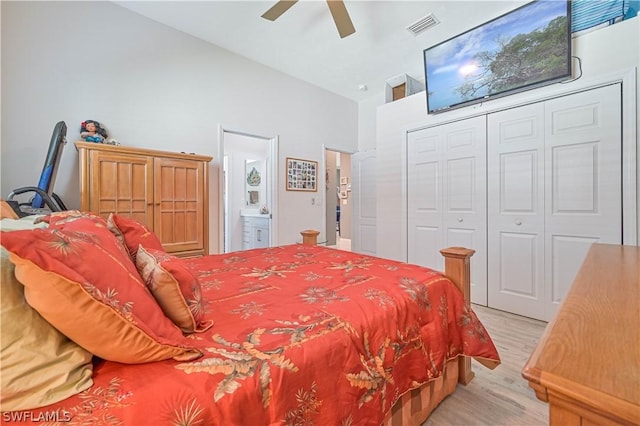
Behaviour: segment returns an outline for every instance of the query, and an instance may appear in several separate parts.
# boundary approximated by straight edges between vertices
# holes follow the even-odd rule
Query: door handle
[[[463,218],[461,217],[460,217],[456,220],[460,223],[464,222],[463,221]]]
[[[515,220],[514,224],[518,226],[522,225],[522,221],[520,220]]]
[[[261,241],[261,231],[259,228],[257,231],[257,241]]]

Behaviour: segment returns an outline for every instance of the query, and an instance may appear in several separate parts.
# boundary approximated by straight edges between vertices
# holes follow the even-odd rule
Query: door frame
[[[352,151],[333,147],[327,145],[323,143],[322,146],[322,152],[320,168],[321,172],[319,174],[321,177],[321,184],[320,188],[325,188],[327,183],[326,180],[326,152],[327,150],[340,153],[342,154],[346,154],[351,156],[357,152],[357,150]],[[319,241],[327,241],[326,228],[327,219],[326,198],[326,191],[322,190],[321,193],[321,199],[323,208],[322,211],[322,215],[323,231],[320,235]]]
[[[278,209],[279,199],[277,190],[279,178],[278,170],[279,154],[279,136],[265,136],[227,128],[220,124],[218,126],[218,146],[219,170],[218,186],[220,199],[219,206],[218,242],[220,252],[224,252],[225,248],[226,228],[224,190],[225,181],[224,170],[225,142],[225,134],[231,134],[249,137],[262,140],[269,143],[269,158],[267,162],[267,176],[269,177],[267,187],[268,191],[267,204],[270,212],[271,218],[269,222],[269,247],[273,247],[278,245]]]

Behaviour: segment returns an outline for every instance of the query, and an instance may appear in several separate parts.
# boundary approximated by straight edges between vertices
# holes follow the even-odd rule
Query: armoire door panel
[[[203,176],[203,167],[201,163],[195,162],[162,158],[156,158],[154,162],[156,181],[160,183],[155,185],[155,216],[154,231],[158,236],[168,252],[179,251],[197,250],[202,248],[202,237],[203,233],[202,224],[202,206],[204,197]]]
[[[153,214],[151,202],[152,196],[152,160],[141,156],[106,152],[92,152],[90,156],[90,179],[91,195],[89,205],[89,210],[98,214],[105,219],[112,213],[121,214],[134,219],[149,226],[153,225]]]

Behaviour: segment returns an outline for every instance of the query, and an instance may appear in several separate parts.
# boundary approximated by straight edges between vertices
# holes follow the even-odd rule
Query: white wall
[[[574,88],[588,86],[590,81],[606,80],[610,75],[618,76],[622,73],[632,72],[637,82],[640,53],[640,19],[636,18],[588,33],[573,39],[573,55],[580,57],[582,61],[582,77],[571,83],[554,85],[521,93],[436,115],[427,115],[425,93],[419,93],[400,100],[378,106],[376,119],[359,114],[360,123],[376,121],[377,185],[377,256],[406,261],[406,233],[405,166],[406,130],[433,125],[537,100]],[[640,122],[636,117],[632,127],[624,127],[623,138],[634,140],[637,148]],[[636,83],[635,115],[639,111],[637,107],[640,102],[640,92]],[[636,160],[636,170],[640,172],[640,155]],[[640,201],[640,184],[635,190]],[[640,215],[638,215],[636,229],[640,229]],[[635,180],[640,183],[640,173]],[[367,112],[372,107],[369,102]],[[574,75],[580,73],[576,68]]]
[[[110,2],[0,2],[2,51],[1,174],[1,196],[5,197],[14,188],[37,184],[53,127],[57,121],[64,120],[69,127],[68,139],[71,143],[78,138],[80,122],[88,118],[100,121],[114,138],[124,145],[218,156],[218,125],[238,131],[279,137],[279,188],[284,188],[284,157],[293,157],[321,161],[323,144],[330,140],[332,147],[353,152],[357,147],[358,107],[356,103],[152,21]],[[279,195],[279,244],[301,241],[300,229],[322,229],[322,207],[311,205],[311,197],[318,194],[282,190]],[[55,189],[70,209],[79,207],[79,181],[76,149],[69,143],[64,150]],[[221,159],[215,157],[210,170],[210,246],[212,252],[218,252],[218,169]]]
[[[375,95],[365,100],[359,102],[358,107],[358,151],[376,150],[376,122],[377,110],[379,106],[384,104],[385,102],[384,88],[380,88],[380,91]]]
[[[406,245],[402,233],[407,234],[403,226],[406,222],[404,206],[406,202],[406,165],[403,160],[403,151],[406,144],[406,132],[402,129],[409,124],[423,119],[427,115],[425,94],[421,92],[378,107],[377,122],[376,170],[377,174],[376,199],[377,234],[376,243],[377,250],[376,255],[385,258],[406,261]]]

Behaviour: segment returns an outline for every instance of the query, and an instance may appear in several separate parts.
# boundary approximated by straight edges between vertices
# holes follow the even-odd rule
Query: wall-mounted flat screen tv
[[[571,76],[571,6],[569,0],[537,0],[436,45],[424,50],[424,64],[428,113],[433,114],[485,101],[490,99],[556,82]]]

